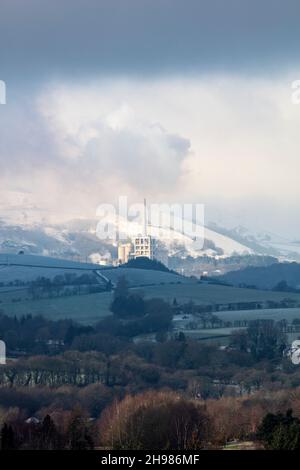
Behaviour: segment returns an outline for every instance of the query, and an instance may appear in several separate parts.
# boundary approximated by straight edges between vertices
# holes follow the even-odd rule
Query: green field
[[[109,307],[112,297],[112,293],[101,293],[35,300],[28,299],[28,293],[24,290],[13,292],[0,293],[0,309],[6,314],[20,316],[25,314],[42,315],[53,319],[66,318],[72,318],[77,321],[85,323],[94,323],[103,317],[110,314]],[[169,284],[144,287],[131,290],[143,292],[147,298],[156,297],[163,298],[171,302],[175,297],[180,304],[192,300],[197,304],[210,304],[231,302],[272,300],[279,301],[287,297],[295,299],[300,302],[300,294],[295,294],[263,291],[205,284],[187,283],[183,284]],[[282,309],[220,312],[216,314],[225,320],[235,320],[254,318],[292,319],[300,316],[300,308],[293,309]],[[18,297],[22,301],[12,302]]]
[[[106,268],[101,271],[102,274],[112,281],[113,285],[117,283],[120,277],[125,277],[129,283],[130,287],[138,287],[155,285],[178,284],[188,284],[195,283],[198,281],[169,272],[158,271],[145,269],[133,268],[128,268],[118,267],[116,268],[108,269]]]
[[[233,333],[231,332],[244,329],[246,328],[237,328],[231,327],[229,328],[213,328],[189,330],[183,330],[184,334],[189,337],[196,339],[202,339],[200,340],[208,339],[206,340],[216,339],[216,342],[217,341],[222,338],[227,338]]]
[[[273,320],[278,321],[285,319],[290,322],[295,318],[300,318],[300,308],[289,308],[283,309],[280,308],[276,309],[268,309],[246,310],[217,312],[217,316],[224,321],[233,321],[261,319],[269,319]]]
[[[300,306],[300,294],[288,293],[283,292],[263,291],[252,289],[246,289],[210,284],[188,283],[189,284],[169,285],[160,285],[141,288],[139,290],[145,293],[146,297],[161,297],[171,302],[172,302],[174,298],[180,303],[186,303],[192,300],[197,304],[210,304],[236,302],[267,301],[267,300],[278,301],[288,298],[297,300]]]
[[[28,314],[37,315],[42,315],[51,319],[55,320],[67,318],[71,318],[79,322],[90,324],[95,323],[101,319],[102,317],[110,314],[109,310],[112,294],[107,292],[99,294],[91,294],[47,299],[31,300],[23,300],[19,302],[12,302],[7,296],[5,300],[3,300],[3,294],[1,294],[2,302],[0,305],[0,310],[7,315],[20,316]]]

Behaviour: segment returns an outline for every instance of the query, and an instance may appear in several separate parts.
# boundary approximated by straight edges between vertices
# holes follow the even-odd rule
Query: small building
[[[31,424],[36,425],[40,424],[40,420],[37,418],[33,416],[34,417],[30,417],[27,419],[25,421],[26,424]]]
[[[118,263],[121,264],[126,264],[129,260],[131,258],[132,248],[132,244],[128,242],[129,243],[119,243],[118,248]]]

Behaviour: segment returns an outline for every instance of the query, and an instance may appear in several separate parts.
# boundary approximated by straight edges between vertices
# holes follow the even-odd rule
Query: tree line
[[[25,418],[22,414],[11,411],[4,413],[0,411],[0,450],[34,449],[49,450],[57,449],[74,450],[91,450],[98,448],[117,450],[185,450],[224,449],[231,441],[238,442],[251,441],[254,448],[278,450],[300,450],[300,422],[299,415],[300,393],[298,388],[293,392],[259,392],[246,398],[227,397],[216,400],[197,400],[189,398],[182,393],[165,390],[156,391],[152,390],[135,394],[129,394],[108,404],[102,411],[97,419],[91,418],[88,412],[81,406],[75,406],[72,410],[64,411],[60,409],[46,408],[36,417]]]

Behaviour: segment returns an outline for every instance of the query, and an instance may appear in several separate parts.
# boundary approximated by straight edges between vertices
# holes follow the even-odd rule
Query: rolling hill
[[[280,282],[285,281],[288,286],[296,289],[300,289],[300,264],[292,262],[294,263],[277,263],[270,266],[262,267],[248,267],[242,270],[229,272],[221,277],[222,280],[236,286],[243,285],[255,286],[260,289],[272,289],[277,286]]]
[[[131,287],[165,284],[195,282],[187,278],[175,273],[146,269],[119,267],[105,267],[90,263],[84,263],[61,259],[48,257],[22,254],[17,255],[11,254],[0,254],[0,283],[7,284],[16,281],[20,281],[23,283],[27,283],[41,277],[52,279],[56,276],[68,273],[80,274],[85,273],[93,273],[99,276],[102,280],[105,279],[115,285],[120,277],[125,276]]]
[[[142,292],[146,298],[162,298],[172,303],[175,297],[178,303],[186,303],[192,301],[196,304],[209,305],[243,302],[265,302],[270,301],[279,302],[287,298],[295,299],[296,305],[300,305],[300,294],[286,293],[248,289],[203,283],[199,283],[173,275],[166,277],[167,273],[160,273],[156,271],[128,269],[126,273],[131,281],[132,290]],[[36,299],[32,299],[26,288],[13,290],[0,291],[0,309],[4,314],[20,316],[28,314],[45,316],[54,319],[72,318],[77,321],[87,324],[95,323],[105,316],[110,315],[109,307],[112,300],[113,293],[109,292]],[[247,319],[250,315],[253,319],[258,317],[264,318],[265,311],[269,317],[272,310],[276,316],[280,315],[280,309],[259,310],[244,310],[240,312],[235,311],[227,313],[230,317],[239,316]],[[287,311],[293,318],[300,317],[300,308],[291,308]],[[121,270],[117,270],[103,270],[113,281]],[[226,315],[226,312],[219,312],[216,315]],[[181,279],[179,284],[177,278]]]
[[[101,259],[110,261],[116,254],[116,245],[114,241],[109,242],[101,240],[96,236],[97,220],[74,220],[61,224],[54,225],[35,222],[31,224],[23,221],[14,225],[12,219],[8,222],[0,219],[0,252],[10,253],[14,254],[21,250],[29,254],[66,258],[71,259],[77,256],[86,259]],[[189,236],[184,235],[179,231],[174,230],[171,234],[166,228],[151,226],[152,236],[160,240],[162,248],[168,250],[169,256],[219,256],[246,255],[265,252],[269,250],[259,250],[258,245],[254,247],[247,238],[237,237],[233,234],[223,233],[220,228],[215,229],[208,227],[199,227],[199,232],[203,232],[204,240],[199,243]],[[124,232],[125,237],[135,236],[137,228],[135,224],[131,227],[127,220],[122,223],[119,218],[120,230]]]

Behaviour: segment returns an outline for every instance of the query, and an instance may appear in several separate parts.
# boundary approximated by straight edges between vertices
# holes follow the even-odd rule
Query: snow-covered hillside
[[[241,241],[251,248],[256,254],[267,254],[278,257],[281,260],[300,261],[300,240],[292,240],[269,231],[259,232],[254,232],[242,226],[238,226],[231,230],[225,230],[219,227],[213,226],[217,230],[219,230],[227,236],[236,240]]]
[[[117,255],[116,240],[102,240],[97,237],[97,219],[87,219],[73,220],[58,224],[43,223],[36,221],[31,223],[25,218],[26,222],[3,218],[0,221],[0,252],[16,254],[21,250],[26,254],[31,254],[61,258],[84,262],[90,262],[100,264],[111,264]],[[198,227],[196,232],[201,234],[198,238],[186,235],[178,230],[171,230],[162,226],[149,226],[152,236],[158,240],[158,249],[170,255],[179,258],[207,256],[217,258],[224,258],[232,256],[257,255],[269,255],[288,260],[300,260],[300,242],[287,240],[269,233],[253,234],[247,229],[240,227],[230,230],[214,225],[207,227]],[[142,226],[134,221],[118,220],[118,230],[124,239],[133,237],[143,232]],[[110,219],[109,224],[116,224],[116,220]]]
[[[210,240],[214,243],[216,247],[220,247],[223,251],[223,256],[229,256],[235,254],[243,255],[248,254],[254,254],[254,250],[253,250],[246,245],[235,240],[225,235],[223,235],[206,227],[205,228],[205,239]]]
[[[228,257],[234,255],[247,255],[255,253],[251,248],[227,236],[203,226],[190,224],[186,221],[173,217],[172,222],[172,228],[169,227],[170,222],[167,216],[164,223],[163,216],[160,221],[160,225],[148,224],[147,229],[147,233],[160,242],[159,244],[163,249],[167,249],[169,256],[175,256],[183,257],[190,256],[194,258],[205,255],[210,256]],[[143,220],[139,221],[136,219],[129,221],[124,218],[112,216],[107,216],[102,222],[101,229],[105,223],[111,227],[114,227],[120,238],[124,240],[140,235],[144,234],[144,225]]]

